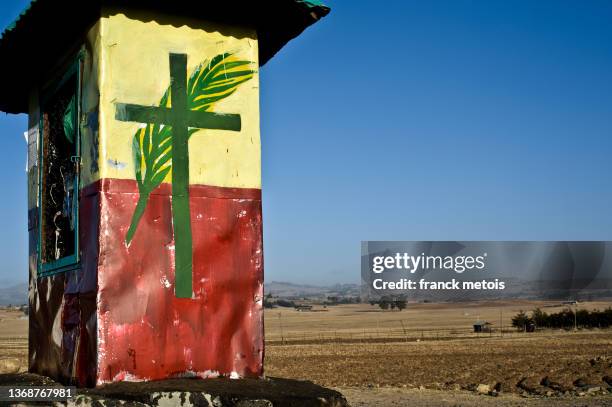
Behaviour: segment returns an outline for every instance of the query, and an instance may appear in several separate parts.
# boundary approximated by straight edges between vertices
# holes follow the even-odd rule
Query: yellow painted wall
[[[251,69],[258,70],[258,45],[255,31],[224,26],[220,33],[215,27],[200,23],[197,28],[179,24],[172,25],[160,24],[154,21],[141,21],[129,18],[120,13],[100,18],[99,27],[99,41],[96,45],[99,61],[100,112],[98,165],[99,171],[95,179],[104,178],[135,179],[134,162],[132,147],[133,135],[143,125],[115,120],[115,103],[126,103],[158,107],[161,98],[170,84],[169,53],[182,53],[188,55],[188,76],[200,64],[222,53],[233,53],[237,59],[253,61]],[[257,71],[252,78],[238,87],[235,93],[215,104],[211,111],[221,113],[236,113],[241,115],[242,127],[240,132],[216,130],[200,130],[191,136],[189,143],[190,184],[198,184],[228,187],[261,188],[259,113],[259,80]],[[171,178],[169,173],[164,182],[170,182]]]

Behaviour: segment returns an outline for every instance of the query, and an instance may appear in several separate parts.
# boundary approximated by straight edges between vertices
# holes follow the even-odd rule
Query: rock
[[[559,383],[551,381],[548,385],[548,387],[555,391],[559,392],[563,392],[570,389],[568,389]]]
[[[476,388],[476,392],[480,394],[488,394],[491,390],[490,386],[485,384],[478,384],[478,386]]]
[[[260,400],[247,400],[239,401],[236,405],[236,407],[273,407],[273,403],[268,400],[258,399]],[[319,401],[323,403],[327,401],[326,400],[319,397]]]
[[[601,365],[605,365],[608,358],[604,356],[599,356],[597,357],[589,360],[590,365],[593,366]]]
[[[421,385],[417,388],[421,391],[425,390],[425,387]]]
[[[547,391],[545,394],[546,397],[552,397],[554,394],[554,392],[552,391]]]
[[[349,407],[348,401],[339,392],[319,386],[311,382],[277,378],[251,379],[228,379],[224,378],[214,379],[179,378],[147,382],[116,382],[93,389],[77,388],[77,396],[67,405],[82,407],[91,405],[107,406],[160,407],[170,406],[259,407],[286,406],[339,407]],[[54,386],[59,385],[45,377],[33,374],[23,373],[0,375],[0,386]]]
[[[551,383],[549,377],[547,376],[545,376],[540,382],[541,385],[544,386],[548,387],[550,384]]]
[[[100,403],[100,401],[89,396],[77,395],[76,397],[71,399],[67,400],[65,406],[68,407],[79,407],[90,406],[95,405],[104,406],[105,404]],[[107,403],[106,405],[120,406],[141,407],[150,407],[150,405],[134,401],[128,402],[124,400],[113,400],[114,403]]]
[[[534,378],[530,378],[524,377],[517,383],[517,387],[518,387],[524,390],[529,393],[537,393],[539,389],[540,385],[538,380]]]
[[[494,390],[499,393],[503,391],[503,384],[501,382],[497,382],[494,387]]]
[[[496,397],[500,394],[497,391],[493,390],[489,392],[488,395],[494,397]]]
[[[587,385],[587,384],[583,378],[577,378],[573,383],[574,386],[579,387],[586,387]]]
[[[466,390],[471,391],[476,391],[476,389],[477,385],[473,383],[471,383],[465,386],[465,388]]]
[[[3,358],[1,359],[0,360],[0,373],[5,374],[11,374],[18,373],[21,367],[21,364],[18,358]]]
[[[598,392],[599,392],[603,389],[599,386],[592,386],[587,389],[587,393],[590,394]]]

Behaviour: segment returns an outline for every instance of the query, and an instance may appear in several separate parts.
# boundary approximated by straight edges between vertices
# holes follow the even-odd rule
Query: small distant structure
[[[530,333],[531,333],[535,332],[536,328],[536,326],[534,322],[528,322],[525,326],[525,332]]]
[[[488,322],[483,320],[479,320],[474,323],[473,328],[475,333],[491,332],[493,323]]]
[[[296,311],[300,311],[304,312],[308,311],[312,311],[313,306],[312,305],[300,304],[301,305],[296,305],[295,308]]]

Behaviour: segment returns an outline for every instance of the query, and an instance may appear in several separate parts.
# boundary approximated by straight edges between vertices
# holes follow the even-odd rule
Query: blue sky
[[[292,42],[261,70],[261,96],[263,159],[264,241],[266,279],[319,284],[359,281],[360,240],[612,240],[612,8],[610,1],[387,1],[378,6],[373,1],[328,1],[333,13]],[[27,280],[27,233],[25,164],[26,146],[22,134],[26,127],[26,116],[0,115],[1,187],[5,194],[0,204],[3,232],[0,236],[0,280]],[[0,26],[6,26],[28,2],[5,0],[0,6]]]

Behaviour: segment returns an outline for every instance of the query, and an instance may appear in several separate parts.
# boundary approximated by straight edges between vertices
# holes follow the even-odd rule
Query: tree
[[[296,304],[292,301],[283,299],[279,299],[278,301],[277,299],[276,305],[277,305],[281,307],[285,307],[292,308],[296,306]]]
[[[533,310],[532,315],[532,319],[534,323],[535,323],[537,327],[547,327],[548,325],[548,314],[540,309],[541,308],[537,308]]]
[[[266,295],[265,295],[263,304],[264,308],[275,308],[275,303],[274,303],[272,294],[271,292]]]
[[[539,327],[563,329],[573,328],[575,324],[583,328],[609,328],[612,324],[612,308],[608,308],[602,311],[596,309],[591,311],[585,309],[581,309],[574,311],[569,307],[556,313],[547,314],[538,308],[534,309],[532,313],[532,317],[528,318],[526,314],[521,311],[513,320],[513,325],[519,328],[524,327],[526,323],[533,322]]]
[[[512,318],[512,326],[513,326],[520,330],[525,330],[527,325],[534,322],[532,320],[523,310],[520,310],[519,313]]]

